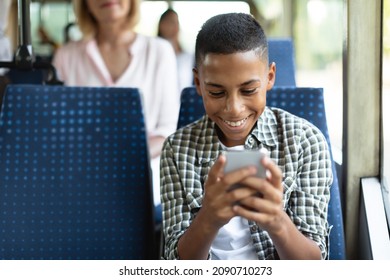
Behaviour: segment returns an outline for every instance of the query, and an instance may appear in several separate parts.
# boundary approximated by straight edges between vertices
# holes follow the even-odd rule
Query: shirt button
[[[250,144],[253,144],[254,141],[253,138],[250,138],[249,141]]]
[[[257,225],[252,225],[250,229],[251,233],[255,233],[256,232],[258,228]]]

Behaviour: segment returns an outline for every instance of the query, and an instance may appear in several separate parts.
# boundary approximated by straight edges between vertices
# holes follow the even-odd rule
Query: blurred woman
[[[175,54],[171,45],[161,38],[149,37],[135,32],[134,29],[140,18],[140,0],[74,0],[73,2],[78,25],[83,34],[83,39],[76,42],[70,42],[57,50],[53,63],[57,70],[60,78],[69,86],[91,86],[132,87],[139,88],[143,96],[146,127],[148,134],[149,145],[153,171],[155,196],[155,203],[159,204],[159,157],[164,139],[176,130],[180,101],[178,86]]]
[[[194,66],[194,55],[185,51],[182,47],[179,40],[180,27],[179,20],[177,12],[170,8],[168,8],[161,16],[158,25],[158,36],[163,38],[169,41],[172,45],[175,51],[176,56],[177,60],[179,85],[179,89],[181,90],[185,87],[192,86],[193,84],[193,78],[192,69]]]

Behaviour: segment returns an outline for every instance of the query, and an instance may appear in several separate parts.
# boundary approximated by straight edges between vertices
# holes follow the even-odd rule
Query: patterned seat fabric
[[[154,223],[153,204],[148,151],[143,114],[140,97],[137,89],[113,88],[92,88],[32,85],[9,85],[6,90],[0,120],[0,259],[154,259]]]
[[[268,40],[269,62],[275,62],[277,71],[276,72],[275,86],[296,86],[295,71],[295,55],[293,42],[291,38],[283,38],[275,39],[277,38],[272,38]]]

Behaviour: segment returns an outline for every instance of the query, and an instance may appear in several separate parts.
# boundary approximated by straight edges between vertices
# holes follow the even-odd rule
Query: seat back
[[[336,165],[333,159],[332,149],[329,136],[326,117],[324,101],[322,88],[305,88],[283,87],[274,87],[271,91],[267,93],[267,106],[280,108],[309,121],[320,129],[327,141],[329,147],[332,163],[333,181],[330,192],[331,192],[328,213],[328,221],[332,228],[329,241],[330,245],[329,259],[335,260],[338,259],[345,259],[345,242],[343,220],[340,193]]]
[[[202,98],[198,95],[195,87],[187,87],[182,90],[180,100],[180,107],[177,128],[178,129],[188,124],[193,122],[202,117],[205,113],[205,111]]]
[[[292,38],[271,38],[268,40],[269,62],[276,62],[276,73],[275,86],[296,86],[295,71],[295,53]]]
[[[329,243],[330,259],[345,259],[345,242],[343,220],[340,193],[336,167],[333,157],[330,142],[326,118],[325,108],[322,88],[308,88],[286,87],[273,87],[273,89],[267,93],[267,106],[276,107],[283,109],[293,114],[306,119],[319,128],[324,135],[327,141],[329,147],[332,160],[333,182],[331,186],[331,198],[329,203],[328,216],[328,221],[332,228],[330,234]],[[178,125],[178,129],[202,117],[205,112],[202,99],[197,93],[195,87],[183,89],[181,97],[181,104]]]
[[[153,259],[155,253],[153,204],[148,151],[141,100],[137,89],[113,88],[92,88],[32,85],[9,85],[6,90],[0,118],[0,225],[0,259]]]
[[[22,70],[14,69],[10,69],[6,75],[12,84],[36,84],[40,85],[44,84],[45,79],[45,75],[46,75],[44,71],[40,69]]]

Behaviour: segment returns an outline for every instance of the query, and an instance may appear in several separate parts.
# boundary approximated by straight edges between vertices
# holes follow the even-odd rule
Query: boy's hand
[[[282,175],[280,168],[272,161],[268,157],[261,160],[264,167],[268,170],[266,179],[251,177],[246,180],[247,186],[250,187],[257,192],[261,194],[260,196],[250,196],[240,200],[240,204],[235,205],[233,210],[235,214],[256,222],[261,228],[271,232],[276,232],[280,229],[284,215],[283,206],[283,198]]]
[[[238,215],[233,209],[236,204],[253,196],[258,192],[255,188],[246,186],[246,185],[251,184],[251,179],[256,173],[256,167],[248,167],[224,174],[224,167],[226,163],[226,157],[221,154],[209,171],[208,178],[205,184],[205,191],[202,208],[209,218],[210,225],[216,226],[218,229],[230,221],[231,218]],[[231,187],[238,183],[242,186],[231,191]]]

